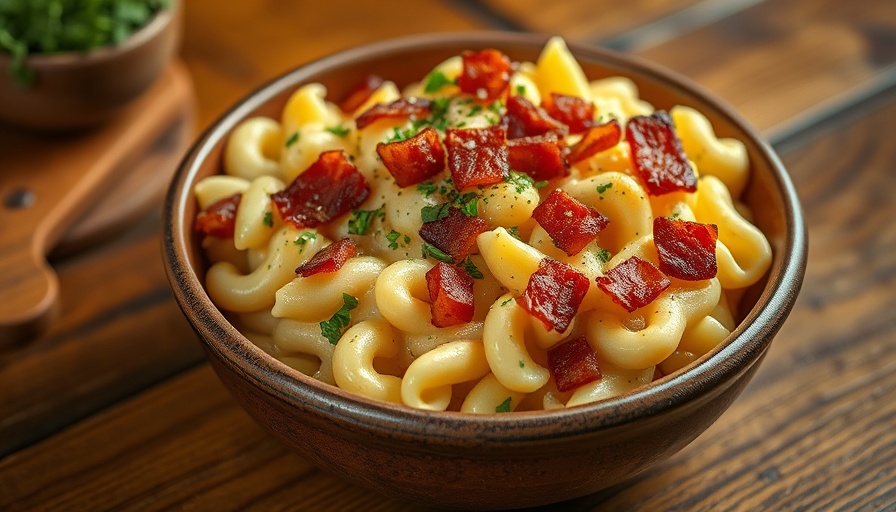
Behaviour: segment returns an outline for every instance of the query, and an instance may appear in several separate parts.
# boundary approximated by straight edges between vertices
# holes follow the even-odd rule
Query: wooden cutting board
[[[47,258],[48,254],[64,255],[101,241],[159,204],[178,162],[193,135],[194,106],[192,88],[187,71],[180,62],[172,62],[152,87],[117,117],[105,125],[89,131],[66,134],[34,134],[0,126],[0,269],[0,347],[36,336],[51,323],[58,308],[59,282]]]

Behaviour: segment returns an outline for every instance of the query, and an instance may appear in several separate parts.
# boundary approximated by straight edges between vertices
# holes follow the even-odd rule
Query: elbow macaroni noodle
[[[412,126],[409,121],[385,119],[358,130],[353,119],[376,103],[388,103],[403,96],[454,97],[461,93],[453,81],[463,71],[460,57],[452,57],[433,68],[449,79],[437,92],[426,91],[422,81],[401,89],[387,80],[354,112],[344,113],[328,99],[323,84],[302,85],[288,100],[280,120],[258,117],[245,120],[231,133],[223,155],[225,175],[207,177],[195,186],[200,209],[235,193],[241,193],[233,241],[207,237],[202,243],[211,264],[205,279],[209,296],[256,345],[296,370],[365,397],[423,409],[486,413],[570,407],[626,393],[689,364],[723,341],[736,326],[734,308],[744,288],[760,280],[771,264],[771,248],[765,236],[743,216],[750,212],[738,201],[749,179],[750,165],[744,144],[736,140],[717,138],[708,120],[695,109],[679,105],[669,111],[686,153],[699,179],[697,192],[649,197],[634,170],[626,141],[573,165],[569,176],[552,179],[547,188],[501,183],[477,188],[478,214],[489,226],[477,239],[478,252],[470,260],[483,275],[474,281],[475,314],[471,323],[442,328],[433,325],[425,274],[435,263],[421,256],[420,209],[438,202],[415,186],[398,188],[375,151],[377,144]],[[297,229],[281,221],[270,199],[327,150],[344,150],[370,184],[370,194],[358,210],[377,211],[367,235],[352,235],[360,251],[335,272],[298,277],[294,270],[326,245],[348,235],[348,214],[316,228]],[[629,313],[596,287],[595,280],[632,255],[659,264],[652,231],[654,217],[670,215],[718,227],[716,278],[694,282],[676,280],[648,305]],[[639,98],[634,82],[621,76],[589,81],[561,39],[553,38],[535,62],[521,62],[510,77],[510,94],[521,94],[536,104],[552,92],[579,96],[596,104],[596,116],[616,117],[622,125],[633,116],[651,114],[653,106]],[[588,291],[566,333],[550,332],[515,301],[546,256],[573,266],[590,280]],[[555,247],[546,231],[531,218],[533,209],[556,187],[608,217],[609,225],[583,250],[571,257]],[[559,392],[548,369],[547,350],[571,336],[584,336],[598,357],[602,378],[571,391]],[[452,102],[447,114],[449,126],[487,126],[495,123],[494,113],[472,111]],[[320,326],[343,308],[346,294],[358,300],[339,339],[327,339]],[[431,180],[438,185],[448,176],[447,169]]]

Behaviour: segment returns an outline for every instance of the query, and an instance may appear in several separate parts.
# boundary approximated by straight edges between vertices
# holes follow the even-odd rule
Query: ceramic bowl
[[[25,87],[18,85],[8,73],[11,59],[7,54],[0,54],[0,121],[11,126],[46,132],[70,131],[99,125],[124,109],[156,80],[176,50],[180,33],[180,1],[174,0],[169,8],[158,12],[147,25],[138,30],[119,45],[99,48],[91,51],[27,56],[26,65],[35,72],[34,83]]]
[[[550,503],[585,495],[618,483],[671,456],[709,427],[732,403],[756,371],[773,338],[792,307],[802,281],[806,256],[806,232],[795,192],[786,171],[766,142],[735,113],[688,81],[648,63],[591,47],[568,45],[590,78],[621,74],[635,80],[643,97],[660,109],[686,103],[705,113],[720,136],[735,137],[745,142],[754,170],[745,198],[755,211],[755,222],[767,234],[775,255],[769,275],[746,295],[742,322],[727,340],[703,358],[632,393],[588,405],[558,411],[484,415],[424,411],[368,400],[306,377],[273,359],[242,336],[212,303],[202,285],[206,265],[197,235],[191,229],[197,207],[192,190],[198,179],[221,171],[222,148],[231,129],[248,116],[265,115],[277,118],[291,92],[304,83],[321,82],[328,87],[330,98],[344,97],[350,87],[372,72],[404,84],[424,76],[435,64],[466,49],[499,48],[515,60],[535,60],[547,37],[536,35],[497,33],[425,35],[385,42],[346,51],[305,65],[263,86],[234,107],[206,131],[181,163],[167,197],[164,213],[164,257],[171,286],[181,308],[197,333],[220,379],[246,411],[288,447],[342,478],[385,494],[435,505],[465,508],[511,508]]]

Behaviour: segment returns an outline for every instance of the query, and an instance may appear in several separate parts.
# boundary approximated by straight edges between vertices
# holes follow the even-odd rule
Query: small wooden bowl
[[[803,278],[807,250],[806,231],[795,191],[782,164],[761,137],[731,110],[689,82],[651,64],[590,47],[569,44],[590,79],[621,74],[635,80],[644,99],[665,110],[678,103],[693,106],[708,116],[720,136],[738,138],[746,144],[754,170],[745,199],[753,208],[756,223],[767,235],[775,253],[768,277],[747,294],[741,324],[721,345],[693,364],[631,393],[588,405],[556,411],[485,415],[422,411],[368,400],[299,374],[265,353],[240,334],[212,303],[203,287],[206,264],[192,224],[197,208],[192,186],[201,178],[221,171],[222,148],[230,131],[247,116],[264,115],[278,118],[288,96],[301,84],[319,81],[327,86],[331,98],[340,98],[366,75],[374,72],[401,85],[422,78],[435,64],[466,49],[499,48],[515,60],[534,61],[545,42],[545,36],[502,33],[469,33],[419,36],[380,43],[340,53],[306,65],[267,84],[234,107],[206,131],[182,163],[169,190],[164,211],[164,256],[169,279],[178,303],[196,331],[218,376],[246,411],[291,449],[347,480],[385,494],[435,505],[465,508],[509,508],[546,504],[589,494],[627,479],[677,452],[712,424],[747,384],[794,303]]]
[[[158,12],[148,24],[134,33],[120,45],[100,48],[90,51],[28,56],[25,64],[35,72],[35,82],[26,87],[16,84],[8,72],[12,60],[7,54],[0,54],[0,122],[15,126],[43,132],[67,131],[95,126],[109,119],[128,105],[153,83],[170,60],[178,45],[180,32],[180,1],[174,0],[168,9]]]

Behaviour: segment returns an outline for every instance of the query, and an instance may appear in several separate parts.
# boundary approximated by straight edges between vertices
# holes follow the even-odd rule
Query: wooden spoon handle
[[[64,232],[94,203],[116,183],[114,173],[128,170],[134,158],[146,151],[167,129],[171,129],[180,112],[191,99],[189,80],[181,64],[172,63],[155,84],[114,120],[96,130],[74,134],[37,136],[0,129],[0,145],[8,149],[0,165],[0,269],[0,347],[33,336],[50,323],[58,301],[59,289],[57,278],[45,258]]]

